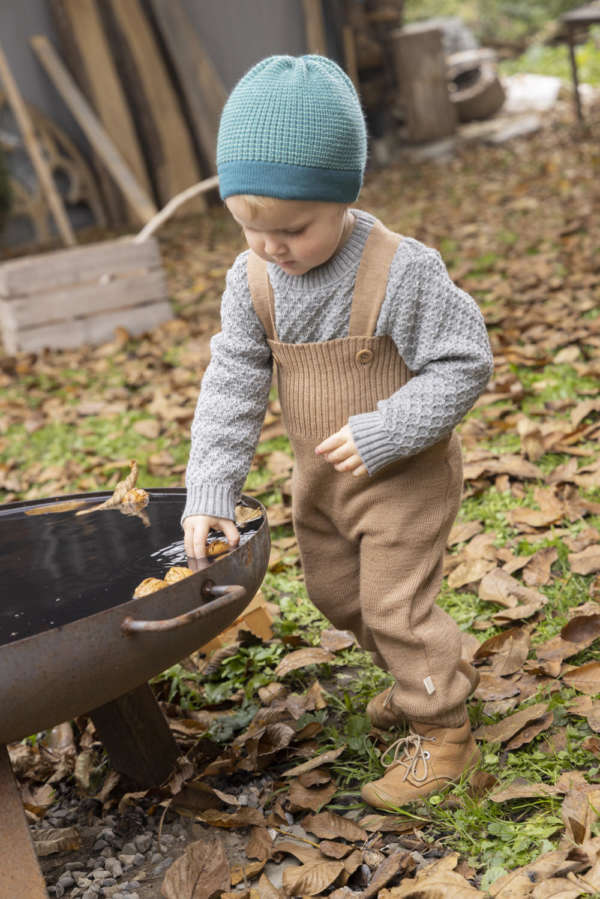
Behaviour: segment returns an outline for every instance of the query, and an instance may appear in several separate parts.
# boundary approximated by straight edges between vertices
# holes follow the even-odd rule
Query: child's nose
[[[283,240],[279,237],[275,235],[268,235],[265,239],[265,251],[270,255],[274,256],[279,254],[282,249],[284,249],[284,244]]]

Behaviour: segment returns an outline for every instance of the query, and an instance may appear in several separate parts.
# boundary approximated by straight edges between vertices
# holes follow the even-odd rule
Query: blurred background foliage
[[[567,80],[571,78],[567,47],[564,43],[552,43],[558,28],[558,19],[563,14],[582,5],[582,0],[543,0],[537,3],[530,0],[405,0],[404,13],[406,22],[438,17],[457,16],[469,26],[482,46],[491,46],[499,50],[503,74],[527,72],[556,76]],[[577,47],[577,59],[580,81],[600,85],[600,27],[590,29],[588,39]]]

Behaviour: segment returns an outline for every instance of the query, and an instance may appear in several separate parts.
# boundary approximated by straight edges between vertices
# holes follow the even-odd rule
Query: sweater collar
[[[274,289],[293,290],[308,292],[324,287],[340,280],[351,271],[355,271],[359,264],[368,235],[375,220],[373,216],[361,210],[351,209],[355,219],[354,228],[344,244],[328,261],[302,275],[290,275],[284,272],[274,263],[267,263],[269,277]]]

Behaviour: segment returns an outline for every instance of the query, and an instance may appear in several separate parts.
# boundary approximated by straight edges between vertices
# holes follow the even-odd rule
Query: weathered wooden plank
[[[47,38],[43,35],[37,35],[31,38],[31,44],[43,66],[84,132],[110,171],[140,220],[143,224],[157,212],[156,208],[148,195],[143,189],[106,131],[57,55]]]
[[[24,811],[20,792],[14,777],[5,745],[0,744],[0,795],[2,799],[0,814],[0,846],[4,847],[0,872],[0,899],[17,899],[22,896],[31,899],[47,899],[48,895],[32,842]]]
[[[92,344],[100,343],[113,339],[115,328],[123,327],[135,337],[173,318],[170,305],[166,300],[121,311],[113,311],[95,316],[70,320],[67,326],[64,322],[21,330],[17,332],[5,332],[5,348],[10,355],[19,351],[36,352],[46,347],[61,349],[72,349],[87,343]]]
[[[115,56],[125,84],[150,164],[160,203],[165,204],[177,193],[197,182],[201,177],[191,137],[181,112],[177,95],[172,85],[159,48],[138,0],[111,0],[109,10],[113,13],[107,19],[115,38]],[[186,211],[202,211],[207,207],[204,198],[200,196]]]
[[[21,329],[59,321],[68,322],[75,317],[87,317],[111,310],[120,310],[135,306],[142,302],[153,302],[167,299],[167,289],[165,275],[161,268],[141,275],[136,275],[69,289],[39,293],[32,296],[16,298],[6,303],[15,329]]]
[[[60,235],[64,243],[68,246],[76,245],[76,240],[61,198],[54,183],[51,170],[42,153],[29,112],[14,78],[3,50],[0,45],[0,78],[4,85],[7,97],[14,114],[43,193],[48,203]]]
[[[34,293],[94,281],[104,276],[109,277],[161,266],[160,252],[156,239],[150,239],[138,244],[128,238],[108,241],[11,260],[0,265],[0,297],[28,296]]]
[[[100,17],[97,0],[51,0],[57,21],[62,24],[61,35],[66,40],[65,28],[69,29],[71,38],[76,48],[78,65],[83,71],[79,73],[79,87],[83,91],[111,139],[143,191],[152,197],[152,190],[130,110],[110,50]],[[138,218],[135,207],[126,196],[130,222],[136,222]]]
[[[180,0],[149,0],[178,77],[190,114],[196,136],[212,173],[216,171],[216,143],[220,114],[226,99],[227,94],[222,82],[199,37],[188,17]]]
[[[321,0],[303,0],[303,5],[305,24],[307,51],[311,54],[315,54],[327,56],[327,47],[323,17],[323,12],[321,4]]]

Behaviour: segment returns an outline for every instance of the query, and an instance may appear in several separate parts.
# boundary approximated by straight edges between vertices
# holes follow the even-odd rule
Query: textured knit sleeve
[[[413,376],[407,384],[390,397],[379,402],[375,411],[350,417],[350,427],[360,455],[371,474],[399,458],[413,455],[434,444],[448,434],[472,406],[485,387],[493,369],[493,360],[483,318],[474,300],[451,281],[439,253],[413,240],[404,239],[392,263],[386,296],[379,315],[376,335],[390,335]]]
[[[187,500],[182,519],[193,514],[204,514],[233,519],[235,504],[239,499],[259,437],[267,406],[272,374],[272,357],[263,328],[256,315],[248,289],[247,252],[240,255],[228,273],[221,306],[221,331],[211,339],[211,360],[205,372],[191,430],[192,441],[186,476]]]

